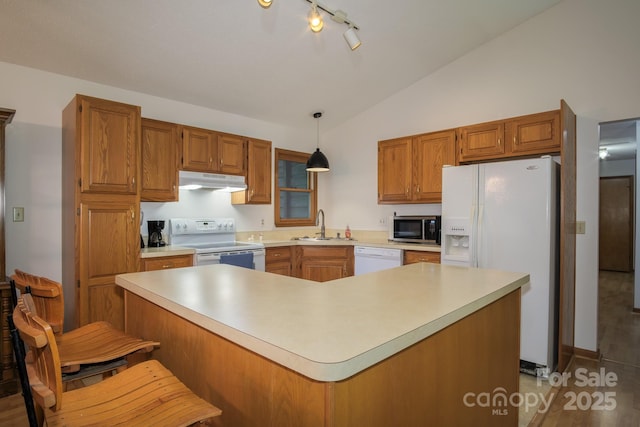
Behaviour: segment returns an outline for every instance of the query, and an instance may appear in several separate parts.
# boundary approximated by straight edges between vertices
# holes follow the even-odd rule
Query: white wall
[[[577,115],[578,164],[577,177],[577,220],[586,221],[586,234],[577,236],[577,246],[575,346],[592,351],[597,351],[598,191],[598,124],[603,121],[638,117],[640,113],[640,86],[637,81],[640,74],[640,57],[637,45],[640,35],[637,19],[640,14],[640,3],[636,0],[565,0],[560,4],[461,58],[324,135],[324,148],[333,168],[329,177],[328,204],[333,207],[333,222],[339,224],[349,223],[367,228],[378,226],[376,218],[385,216],[394,208],[376,204],[376,144],[379,140],[525,114],[557,109],[561,98],[565,99]]]
[[[340,126],[321,134],[321,145],[332,166],[331,173],[320,176],[320,206],[326,209],[328,227],[342,228],[348,223],[354,229],[386,229],[379,222],[395,210],[401,213],[417,212],[438,213],[440,205],[408,205],[386,206],[376,204],[377,140],[390,138],[559,108],[559,100],[564,97],[577,115],[578,160],[577,218],[586,222],[586,234],[577,236],[576,347],[597,351],[597,300],[598,194],[593,189],[598,187],[598,123],[640,116],[640,87],[637,83],[640,67],[640,56],[638,52],[640,4],[637,0],[565,0],[560,4],[454,62]],[[143,116],[270,139],[279,147],[311,150],[316,146],[307,129],[301,132],[246,118],[92,83],[0,63],[0,106],[18,110],[14,121],[7,129],[7,214],[13,206],[25,206],[26,221],[22,223],[7,222],[7,271],[22,268],[56,278],[60,277],[60,120],[62,110],[75,92],[142,105]],[[262,218],[272,218],[272,207],[245,206],[234,209],[242,219],[242,228],[251,229]],[[299,145],[299,141],[308,141],[306,148]]]
[[[600,167],[599,170],[599,176],[602,177],[629,176],[636,176],[636,163],[634,159],[626,159],[624,160],[616,160],[612,161],[608,160],[600,160],[599,163]]]
[[[61,118],[63,107],[78,93],[142,106],[142,116],[271,140],[275,146],[310,151],[315,147],[314,124],[311,120],[308,129],[296,130],[240,116],[212,110],[54,74],[0,62],[0,106],[17,110],[12,122],[6,129],[6,190],[5,205],[7,250],[6,255],[6,271],[11,274],[16,267],[61,281]],[[260,220],[265,218],[265,224],[273,224],[273,206],[230,206],[228,194],[180,195],[201,204],[203,215],[222,216],[233,216],[239,219],[239,230],[259,229]],[[157,204],[147,203],[148,217],[166,214],[179,215],[181,211],[173,204]],[[25,207],[25,222],[12,222],[12,207]]]

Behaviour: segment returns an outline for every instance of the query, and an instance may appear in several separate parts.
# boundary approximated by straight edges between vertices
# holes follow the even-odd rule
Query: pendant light
[[[322,116],[322,112],[313,113],[313,117],[317,119],[317,146],[316,150],[310,157],[307,162],[306,166],[306,170],[310,172],[325,172],[330,170],[329,163],[325,155],[320,151],[319,146],[319,120]]]

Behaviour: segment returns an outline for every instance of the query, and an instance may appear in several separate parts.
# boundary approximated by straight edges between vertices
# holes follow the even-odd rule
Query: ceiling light
[[[311,5],[311,9],[308,15],[308,21],[310,29],[314,32],[320,32],[323,28],[324,23],[320,11],[322,11],[330,15],[332,20],[338,23],[347,25],[348,28],[343,35],[350,48],[352,51],[358,48],[362,44],[356,32],[359,28],[355,23],[347,18],[347,13],[341,10],[333,10],[315,0],[304,0]],[[269,8],[273,0],[258,0],[258,2],[264,9]]]
[[[353,26],[351,26],[347,29],[343,35],[348,44],[352,51],[356,49],[361,45],[361,41],[359,39]]]
[[[317,4],[315,0],[311,1],[312,8],[308,16],[308,20],[310,28],[313,32],[320,32],[323,27],[323,22],[322,18],[317,9]]]
[[[310,172],[325,172],[330,170],[328,160],[324,154],[320,151],[319,146],[319,120],[322,115],[321,111],[313,114],[313,117],[317,119],[317,146],[316,150],[310,157],[307,162],[306,166],[306,170]]]
[[[600,159],[604,159],[609,156],[608,149],[607,147],[603,147],[599,149],[599,157]]]

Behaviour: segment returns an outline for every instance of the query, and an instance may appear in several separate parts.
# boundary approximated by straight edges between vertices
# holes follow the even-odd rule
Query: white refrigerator
[[[522,272],[530,274],[530,283],[522,287],[521,312],[521,344],[520,349],[521,371],[545,377],[557,367],[559,262],[559,180],[558,165],[549,155],[541,158],[498,162],[443,168],[442,220],[442,246],[441,263],[446,264]]]

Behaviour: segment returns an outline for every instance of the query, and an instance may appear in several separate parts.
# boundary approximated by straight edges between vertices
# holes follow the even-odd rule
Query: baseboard
[[[578,347],[574,347],[574,353],[575,357],[577,357],[585,359],[595,360],[597,361],[601,359],[601,354],[599,348],[597,351],[593,351],[579,348]]]

